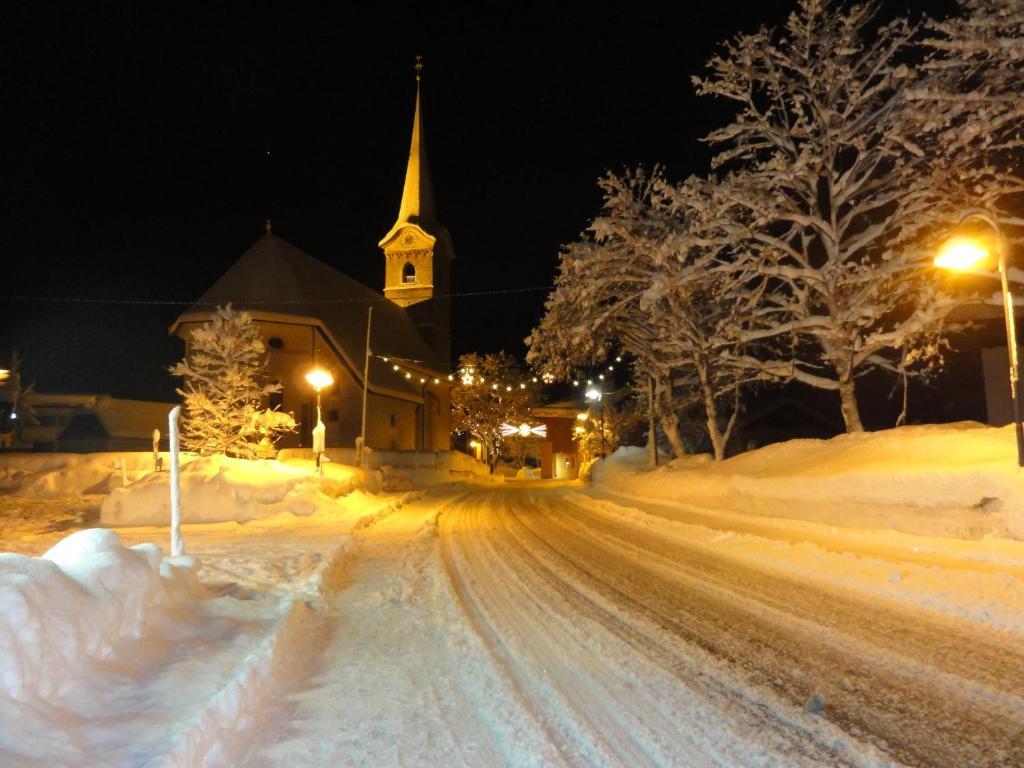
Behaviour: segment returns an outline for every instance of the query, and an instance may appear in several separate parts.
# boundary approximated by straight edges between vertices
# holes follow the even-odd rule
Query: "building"
[[[453,251],[449,234],[437,217],[424,143],[420,88],[420,66],[417,62],[417,89],[410,150],[398,218],[379,243],[387,266],[383,293],[370,289],[271,232],[271,226],[213,286],[169,329],[187,341],[193,328],[207,321],[215,307],[230,304],[249,313],[255,320],[268,350],[268,374],[283,385],[282,391],[272,396],[270,405],[292,413],[300,425],[298,434],[281,439],[279,447],[309,447],[316,419],[315,396],[304,375],[315,366],[328,369],[335,383],[321,393],[327,447],[353,447],[361,431],[363,387],[367,385],[366,445],[377,450],[448,450],[450,430],[450,276]],[[367,351],[367,321],[370,325],[370,355]]]
[[[578,415],[586,410],[575,402],[566,402],[531,408],[531,412],[546,428],[545,440],[540,444],[540,462],[541,476],[544,480],[549,478],[570,480],[578,478],[579,468],[579,453],[574,437],[574,430],[579,423]]]

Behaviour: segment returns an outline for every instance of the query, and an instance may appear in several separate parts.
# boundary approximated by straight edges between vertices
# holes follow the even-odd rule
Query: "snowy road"
[[[470,487],[431,496],[377,524],[365,534],[364,559],[335,601],[337,626],[308,682],[298,687],[269,722],[290,721],[284,733],[272,733],[247,756],[251,765],[736,765],[890,765],[980,766],[1019,765],[1024,758],[1024,655],[1020,635],[981,630],[976,623],[849,588],[833,577],[854,559],[879,564],[879,553],[831,551],[819,544],[795,543],[725,530],[704,513],[697,522],[663,520],[621,499],[613,501],[570,487],[512,484],[502,487]],[[787,565],[794,552],[814,563],[818,579]],[[883,568],[925,567],[881,561]],[[960,563],[950,578],[965,577]]]

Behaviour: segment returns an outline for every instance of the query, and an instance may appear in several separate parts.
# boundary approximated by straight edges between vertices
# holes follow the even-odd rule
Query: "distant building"
[[[579,422],[577,416],[587,408],[574,402],[567,402],[533,407],[530,414],[546,426],[546,437],[540,445],[540,461],[541,477],[568,480],[577,479],[579,471],[579,457],[577,445],[574,439],[574,431]]]
[[[166,446],[168,416],[173,404],[120,399],[104,394],[46,394],[32,393],[30,401],[31,413],[25,412],[18,414],[19,425],[9,446],[17,450],[38,450],[79,453],[117,451],[150,451],[154,429],[160,430],[162,445]]]
[[[423,138],[419,68],[411,145],[398,218],[380,243],[387,266],[383,294],[358,282],[272,233],[268,221],[267,232],[187,311],[178,317],[170,331],[188,341],[192,329],[208,320],[215,307],[228,304],[248,312],[255,319],[268,350],[270,376],[282,384],[283,389],[268,404],[294,414],[300,425],[299,433],[280,440],[280,447],[309,447],[315,420],[315,396],[304,375],[315,366],[330,370],[336,383],[321,394],[328,447],[352,447],[360,434],[368,310],[373,307],[368,382],[367,446],[384,450],[448,450],[450,442],[450,273],[453,254],[449,232],[438,222]]]

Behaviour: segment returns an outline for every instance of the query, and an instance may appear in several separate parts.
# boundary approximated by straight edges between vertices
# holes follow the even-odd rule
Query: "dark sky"
[[[346,2],[328,14],[263,5],[231,9],[175,4],[85,4],[49,9],[42,3],[15,3],[7,8],[2,56],[3,165],[0,170],[3,280],[0,295],[186,302],[194,300],[260,236],[268,213],[278,235],[373,287],[382,286],[384,260],[376,244],[397,214],[409,140],[414,94],[413,57],[423,53],[425,129],[440,216],[452,234],[456,251],[455,292],[550,285],[560,244],[572,240],[598,208],[595,180],[604,171],[638,163],[663,163],[673,178],[707,171],[707,156],[697,139],[726,117],[722,105],[694,97],[690,83],[721,39],[783,20],[792,2],[693,2],[674,4],[621,4],[611,13],[584,6],[479,3],[441,13],[355,10]],[[27,377],[47,392],[93,391],[130,397],[171,399],[174,383],[164,369],[182,350],[165,332],[182,306],[0,299],[0,363],[18,347]],[[523,353],[522,339],[541,316],[543,292],[455,300],[455,349]],[[886,9],[921,8],[923,3],[889,2]]]

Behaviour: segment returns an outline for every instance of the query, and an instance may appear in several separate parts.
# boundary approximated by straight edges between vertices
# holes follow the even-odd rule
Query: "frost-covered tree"
[[[921,28],[902,18],[879,26],[874,3],[844,7],[821,0],[801,0],[783,28],[737,36],[709,61],[707,77],[694,78],[698,93],[727,99],[737,107],[733,121],[705,137],[717,150],[714,167],[727,174],[728,198],[706,213],[706,225],[747,285],[761,285],[764,292],[755,323],[740,337],[747,341],[775,339],[777,350],[790,352],[756,362],[764,372],[839,393],[847,430],[862,430],[854,378],[875,367],[902,373],[938,360],[943,321],[960,299],[943,292],[930,262],[935,238],[949,230],[976,191],[991,198],[1001,193],[977,155],[977,142],[951,139],[945,130],[954,116],[946,102],[913,98],[930,87],[940,74],[912,64],[920,54]]]
[[[944,75],[937,81],[930,81],[916,91],[915,96],[923,100],[940,100],[949,111],[945,127],[946,141],[972,143],[992,153],[1008,152],[1019,161],[1018,153],[1024,146],[1022,127],[1024,108],[1020,95],[1024,86],[1024,4],[1018,0],[960,0],[960,13],[945,20],[929,22],[924,44],[928,54],[923,68]]]
[[[484,446],[488,463],[492,472],[504,450],[507,438],[502,433],[502,424],[518,425],[528,420],[528,410],[533,393],[529,386],[523,386],[518,362],[505,352],[483,355],[472,353],[461,356],[451,395],[452,421],[452,434],[469,434]]]
[[[217,308],[209,321],[191,332],[186,358],[171,368],[171,373],[184,379],[177,392],[184,398],[181,438],[184,449],[203,455],[221,454],[243,458],[255,458],[262,440],[273,441],[283,433],[294,431],[296,425],[291,415],[262,408],[265,397],[280,390],[281,384],[265,382],[266,352],[257,327],[248,313],[235,311],[229,306]]]
[[[697,178],[684,183],[685,193],[668,184],[657,168],[652,172],[639,169],[619,175],[608,174],[598,182],[604,195],[603,208],[578,241],[563,248],[554,290],[547,300],[545,317],[527,340],[529,363],[562,377],[601,360],[614,348],[632,357],[637,389],[644,403],[651,406],[649,389],[653,389],[653,409],[677,457],[686,451],[680,432],[680,413],[695,405],[702,406],[715,456],[722,459],[737,414],[740,386],[748,377],[738,333],[729,327],[750,309],[751,296],[717,260],[717,249],[702,247],[692,201],[712,193],[711,187]]]

